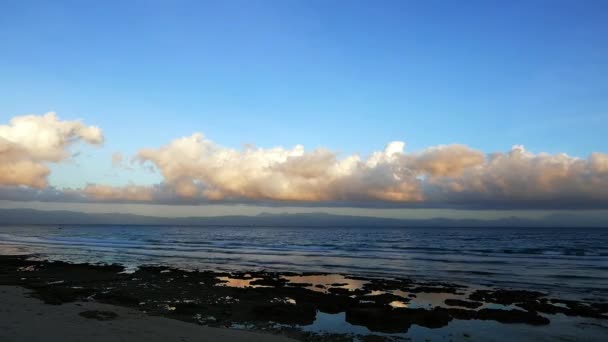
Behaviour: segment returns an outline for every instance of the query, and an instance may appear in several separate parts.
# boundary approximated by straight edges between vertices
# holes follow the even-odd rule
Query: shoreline
[[[51,225],[43,227],[17,227],[0,229],[0,248],[4,254],[29,254],[75,263],[118,263],[132,270],[141,265],[158,265],[175,267],[186,270],[211,270],[223,272],[263,270],[278,272],[311,272],[353,274],[358,276],[385,278],[404,276],[417,280],[456,282],[468,285],[508,287],[558,293],[559,297],[577,300],[588,297],[608,298],[608,274],[604,264],[608,261],[604,242],[608,239],[608,233],[571,230],[558,235],[569,241],[557,244],[553,240],[556,233],[507,229],[490,232],[446,229],[433,234],[425,230],[397,230],[385,228],[358,231],[337,227],[329,227],[318,235],[313,230],[284,228],[280,233],[274,229],[244,229],[240,227],[213,228],[150,227],[144,230],[113,226],[97,227],[59,227]]]
[[[5,342],[48,341],[74,342],[79,341],[99,342],[114,341],[146,341],[155,342],[172,341],[187,342],[192,341],[295,342],[295,340],[282,336],[240,330],[216,328],[190,324],[168,318],[148,315],[140,311],[126,307],[99,303],[94,301],[66,303],[60,306],[48,305],[37,299],[29,296],[30,291],[18,286],[0,286],[0,301],[3,305],[0,309],[0,340]]]
[[[132,273],[124,273],[124,267],[117,265],[98,265],[32,260],[25,256],[0,256],[0,285],[18,286],[30,289],[32,296],[50,305],[81,302],[121,306],[152,316],[171,318],[195,326],[244,328],[248,330],[265,331],[305,341],[353,339],[364,328],[363,338],[389,339],[403,337],[411,330],[422,328],[439,330],[465,322],[470,325],[498,324],[506,330],[532,327],[542,334],[555,328],[551,321],[588,322],[592,338],[596,332],[608,333],[608,301],[589,302],[556,298],[546,293],[534,291],[471,287],[465,285],[404,279],[383,279],[321,273],[188,271],[160,266],[142,266]],[[353,327],[352,332],[325,332],[309,328],[319,325],[319,317],[338,317]]]

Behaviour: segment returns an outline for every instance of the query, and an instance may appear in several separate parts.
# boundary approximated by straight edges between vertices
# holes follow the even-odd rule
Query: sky
[[[227,212],[250,213],[249,207],[341,210],[356,213],[386,215],[453,215],[454,208],[464,215],[486,216],[497,210],[514,211],[605,210],[608,206],[608,57],[608,4],[604,1],[287,1],[2,1],[0,19],[0,199],[30,207],[33,202],[72,208],[83,205],[141,203],[173,216],[176,212],[204,212],[220,204]]]

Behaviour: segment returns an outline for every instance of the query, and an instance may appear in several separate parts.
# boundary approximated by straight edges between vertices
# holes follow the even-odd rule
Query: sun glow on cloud
[[[434,146],[415,153],[406,153],[404,141],[389,142],[384,149],[364,158],[358,155],[341,156],[327,149],[306,150],[303,146],[266,148],[247,146],[240,150],[225,147],[215,143],[199,133],[176,139],[161,147],[140,149],[130,166],[152,167],[162,175],[163,183],[152,186],[131,184],[120,187],[98,184],[90,184],[81,189],[47,189],[48,163],[57,163],[69,158],[68,146],[79,140],[92,144],[102,144],[103,136],[99,128],[76,121],[61,121],[53,112],[42,116],[23,116],[14,118],[9,125],[0,127],[0,198],[14,199],[15,186],[20,186],[21,200],[45,198],[49,200],[173,203],[244,202],[304,203],[308,205],[316,203],[371,206],[380,204],[427,206],[482,207],[490,201],[509,208],[539,203],[546,207],[559,207],[564,205],[608,207],[608,154],[592,153],[586,160],[562,154],[530,153],[521,146],[514,146],[509,152],[487,154],[459,144]],[[111,160],[117,168],[126,163],[121,153],[115,153]],[[30,188],[42,189],[36,192]]]
[[[78,121],[61,121],[55,113],[51,112],[41,116],[32,115],[20,116],[13,118],[8,125],[0,125],[0,185],[22,185],[37,188],[43,188],[47,186],[47,177],[50,172],[46,164],[50,162],[60,162],[69,158],[68,146],[78,141],[84,141],[88,143],[98,145],[103,143],[104,138],[101,130],[94,126],[86,126]]]
[[[250,147],[240,150],[222,147],[204,138],[203,134],[198,133],[191,136],[175,140],[169,144],[158,149],[141,149],[137,157],[142,162],[151,162],[161,171],[166,183],[179,197],[202,197],[215,200],[238,198],[287,201],[330,201],[368,199],[395,201],[422,201],[415,174],[404,173],[398,160],[403,156],[403,143],[390,143],[384,151],[377,152],[365,161],[356,155],[340,159],[331,151],[318,149],[307,152],[301,144],[289,149],[279,147],[269,149]]]

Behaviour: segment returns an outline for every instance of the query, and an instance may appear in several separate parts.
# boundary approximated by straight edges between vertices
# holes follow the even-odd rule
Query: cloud
[[[433,176],[458,176],[466,169],[483,164],[485,160],[484,154],[480,151],[476,151],[464,145],[455,144],[453,145],[443,145],[429,148],[418,154],[407,157],[407,166],[419,174]]]
[[[47,178],[50,172],[47,164],[59,162],[70,158],[68,147],[78,141],[83,141],[95,145],[103,143],[103,135],[101,130],[94,126],[86,126],[79,121],[63,121],[58,118],[55,113],[48,113],[44,115],[30,115],[14,117],[8,125],[0,125],[0,186],[27,186],[35,188],[43,188],[47,186]]]
[[[253,199],[258,200],[289,201],[391,200],[408,201],[422,201],[420,182],[410,171],[403,168],[401,160],[403,153],[403,143],[397,142],[388,144],[385,150],[374,154],[365,161],[356,155],[340,159],[335,153],[324,149],[317,149],[307,152],[301,144],[289,149],[278,147],[269,149],[250,147],[238,150],[220,146],[207,139],[201,133],[175,140],[169,144],[157,149],[141,149],[137,157],[141,163],[151,162],[162,173],[166,185],[173,190],[177,196],[187,198],[201,197],[213,200]]]
[[[136,158],[143,164],[151,163],[164,176],[164,187],[178,198],[191,200],[232,201],[239,200],[288,202],[352,203],[380,203],[422,207],[530,207],[561,207],[608,206],[608,154],[592,153],[587,160],[562,154],[530,153],[522,146],[515,146],[508,152],[486,154],[463,145],[456,144],[431,147],[416,153],[405,153],[405,142],[395,141],[364,159],[356,154],[340,158],[337,153],[323,149],[307,151],[300,144],[288,149],[280,147],[267,149],[248,146],[241,150],[223,147],[207,139],[200,133],[174,141],[157,149],[141,149]]]
[[[569,205],[577,204],[588,205],[595,203],[606,205],[608,201],[608,154],[592,153],[587,160],[562,154],[530,153],[522,146],[515,146],[507,153],[494,153],[487,156],[484,163],[465,169],[459,176],[445,177],[432,177],[426,182],[427,196],[430,200],[441,202],[462,203],[487,202],[520,203],[528,205],[543,203]]]
[[[383,149],[362,157],[356,154],[344,156],[323,148],[307,150],[302,146],[265,148],[251,146],[235,149],[217,144],[199,133],[173,140],[164,146],[142,149],[130,160],[146,169],[150,168],[162,174],[162,182],[155,185],[139,185],[113,186],[102,184],[89,184],[79,189],[56,189],[47,187],[46,180],[49,171],[45,163],[60,161],[68,157],[67,146],[80,139],[95,145],[104,140],[99,129],[85,126],[79,122],[58,120],[53,113],[41,117],[31,116],[12,119],[10,126],[0,126],[0,198],[23,200],[58,200],[92,202],[138,202],[174,204],[217,203],[245,203],[271,205],[390,207],[493,208],[608,208],[608,154],[596,152],[585,159],[561,154],[531,153],[522,146],[514,146],[510,151],[487,154],[464,145],[456,144],[435,146],[416,152],[407,152],[403,141],[392,141]],[[121,166],[126,158],[118,152],[112,155],[113,166]],[[23,128],[23,120],[31,122]]]

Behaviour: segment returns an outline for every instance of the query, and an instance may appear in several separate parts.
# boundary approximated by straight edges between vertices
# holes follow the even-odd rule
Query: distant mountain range
[[[57,225],[86,224],[137,225],[167,225],[190,226],[253,226],[276,227],[324,227],[331,226],[354,227],[368,227],[372,226],[389,227],[608,227],[608,220],[601,216],[587,216],[567,214],[551,215],[541,219],[525,219],[513,217],[491,220],[433,218],[429,219],[400,219],[359,216],[336,215],[324,213],[272,214],[264,213],[254,216],[181,217],[177,218],[170,218],[112,213],[96,214],[68,211],[44,211],[29,209],[0,209],[0,225],[13,225],[17,224],[30,225],[48,224]]]

